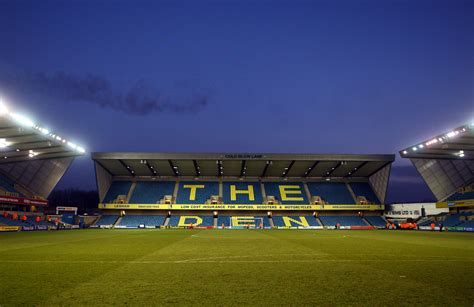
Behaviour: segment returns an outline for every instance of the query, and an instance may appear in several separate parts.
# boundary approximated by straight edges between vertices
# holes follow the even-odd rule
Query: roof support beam
[[[223,161],[219,160],[217,162],[217,176],[219,177],[223,175],[223,169],[222,162]]]
[[[193,160],[193,163],[195,171],[196,176],[199,177],[200,175],[200,168],[196,160]]]
[[[260,177],[265,177],[266,174],[268,169],[269,165],[272,164],[272,161],[266,161],[266,164],[262,173]]]
[[[246,160],[242,160],[240,173],[240,177],[244,177],[246,173]]]
[[[176,166],[174,166],[173,162],[170,160],[168,160],[168,162],[175,176],[179,176],[179,172]]]
[[[367,161],[361,163],[351,171],[345,176],[343,177],[350,177],[352,176],[368,163]]]
[[[315,161],[312,166],[308,168],[302,176],[303,177],[305,178],[308,177],[311,172],[320,162],[321,161]]]
[[[131,169],[131,167],[127,165],[120,159],[118,160],[121,165],[129,172],[131,176],[135,176],[135,171]]]
[[[145,164],[150,172],[152,176],[158,176],[158,173],[154,167],[149,164],[147,160],[141,160],[140,162],[143,164]]]
[[[331,170],[327,171],[325,175],[322,176],[324,177],[330,177],[332,174],[333,173],[342,165],[343,165],[344,162],[342,161],[340,162],[336,165],[337,166],[331,168]]]
[[[287,177],[289,172],[293,166],[295,162],[294,160],[292,161],[291,162],[288,167],[285,168],[282,174],[282,177]]]
[[[24,138],[28,137],[37,136],[37,134],[31,133],[27,133],[29,134],[12,135],[2,136],[2,138],[6,139],[8,141],[17,140],[19,138]]]
[[[2,151],[1,155],[2,154],[5,155],[19,153],[29,153],[29,150],[37,151],[42,150],[46,150],[53,149],[64,148],[60,146],[49,146],[47,147],[40,147],[29,149],[12,150],[6,151]]]

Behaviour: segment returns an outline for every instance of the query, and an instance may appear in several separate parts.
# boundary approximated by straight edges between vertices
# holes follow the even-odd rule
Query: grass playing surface
[[[167,304],[189,305],[422,305],[474,306],[474,234],[400,231],[317,231],[283,230],[79,230],[69,231],[0,233],[0,306],[19,305],[159,305]]]

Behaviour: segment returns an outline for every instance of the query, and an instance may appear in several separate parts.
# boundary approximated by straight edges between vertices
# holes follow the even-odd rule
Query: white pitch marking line
[[[165,261],[148,261],[144,260],[140,261],[104,261],[86,260],[82,261],[40,260],[2,260],[1,263],[46,263],[79,264],[85,263],[86,264],[185,264],[208,263],[307,263],[330,262],[384,262],[474,262],[474,260],[448,259],[401,259],[397,260],[389,259],[364,259],[360,260],[352,259],[322,259],[300,260],[236,260],[224,259],[222,260],[187,260]]]

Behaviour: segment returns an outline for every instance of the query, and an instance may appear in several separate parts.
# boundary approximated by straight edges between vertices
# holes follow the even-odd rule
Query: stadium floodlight
[[[0,138],[0,148],[5,148],[9,146],[9,143],[5,140],[7,139],[2,138],[1,140]]]
[[[417,147],[413,147],[412,149],[413,151],[417,151]]]
[[[73,149],[77,149],[77,145],[71,142],[66,143],[69,144],[67,145]]]
[[[408,153],[405,149],[403,152],[404,155],[408,154]]]
[[[35,126],[34,122],[30,119],[20,114],[14,113],[9,113],[12,118],[19,124],[26,127],[32,128]]]
[[[85,149],[82,147],[78,146],[77,149],[77,151],[81,153],[85,153]]]
[[[28,156],[31,158],[32,158],[38,155],[39,153],[32,151],[34,150],[29,150],[29,152]]]

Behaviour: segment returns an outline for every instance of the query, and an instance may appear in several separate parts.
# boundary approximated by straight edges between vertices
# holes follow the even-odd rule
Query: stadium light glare
[[[5,115],[9,113],[9,110],[8,109],[1,99],[0,100],[0,115]]]
[[[38,155],[39,153],[32,151],[34,150],[29,150],[29,152],[28,156],[31,158],[32,158]]]
[[[34,122],[30,119],[20,114],[14,113],[9,113],[12,118],[19,124],[26,127],[32,128],[35,126]]]
[[[5,148],[9,146],[11,144],[7,142],[6,139],[2,138],[1,140],[0,138],[0,148]]]
[[[73,149],[77,149],[77,145],[71,142],[66,143],[69,144],[67,145]]]
[[[77,151],[81,153],[85,153],[85,149],[82,147],[78,146],[77,149]]]
[[[406,151],[403,151],[404,156],[405,155],[409,153],[405,150]]]
[[[413,151],[417,151],[417,147],[413,147],[412,149]]]

